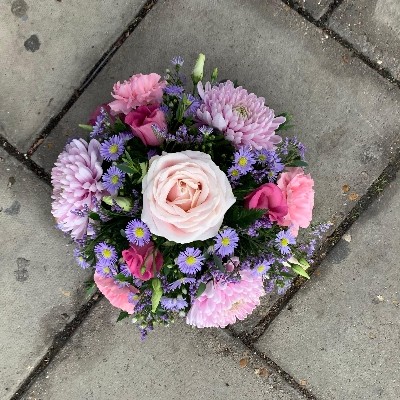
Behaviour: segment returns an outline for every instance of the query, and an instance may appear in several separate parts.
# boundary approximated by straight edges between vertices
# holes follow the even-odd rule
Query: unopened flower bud
[[[198,57],[194,68],[191,76],[193,81],[194,85],[198,85],[196,84],[203,79],[203,74],[205,59],[205,55],[201,53],[200,53]]]

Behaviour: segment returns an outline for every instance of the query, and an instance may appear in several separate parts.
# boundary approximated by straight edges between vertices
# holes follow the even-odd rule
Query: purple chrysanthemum
[[[126,236],[129,241],[139,246],[143,246],[149,242],[151,236],[150,231],[146,224],[140,220],[136,219],[129,222],[125,230]]]
[[[113,135],[111,138],[105,141],[101,144],[100,153],[103,158],[108,161],[114,161],[116,160],[123,154],[124,150],[124,139],[117,135]]]
[[[166,310],[176,312],[181,310],[188,306],[188,304],[186,300],[180,295],[179,295],[175,298],[171,298],[163,296],[160,301],[162,307]]]
[[[117,254],[116,250],[113,246],[108,244],[104,242],[100,242],[102,243],[97,244],[94,249],[97,259],[103,263],[103,264],[110,265],[114,265],[117,260]]]
[[[122,186],[125,178],[125,173],[115,166],[111,166],[103,176],[102,179],[104,186],[104,187],[111,195],[115,195]]]
[[[178,266],[182,273],[189,274],[194,274],[200,270],[203,264],[205,258],[200,250],[196,248],[192,248],[188,247],[185,251],[179,253],[177,260]]]
[[[242,146],[234,155],[234,161],[235,165],[242,174],[246,174],[252,170],[255,163],[256,162],[253,154],[250,147],[248,147]]]
[[[285,231],[281,230],[277,235],[275,241],[276,242],[281,253],[282,254],[286,255],[291,253],[291,251],[289,245],[294,243],[295,245],[296,241],[294,237],[290,232],[291,231]]]
[[[100,180],[103,172],[102,167],[102,158],[100,154],[100,144],[97,140],[93,139],[88,143],[82,139],[76,139],[66,146],[64,151],[59,155],[51,174],[51,182],[53,186],[52,201],[52,213],[56,220],[58,225],[63,232],[69,232],[74,239],[80,239],[88,233],[88,226],[89,218],[86,212],[80,215],[76,210],[81,210],[92,209],[93,197],[100,201],[104,193],[103,183]]]
[[[248,92],[242,87],[235,87],[231,80],[214,86],[207,82],[204,89],[200,81],[198,85],[198,92],[203,101],[203,103],[197,111],[197,117],[203,122],[218,129],[224,133],[227,139],[233,142],[237,147],[244,146],[250,146],[256,149],[266,148],[273,149],[275,145],[281,142],[281,137],[275,134],[275,130],[285,121],[285,117],[275,117],[274,111],[265,105],[265,99]]]
[[[238,244],[239,240],[238,235],[234,229],[230,228],[226,228],[216,236],[215,241],[215,249],[218,254],[223,257],[226,256],[233,255],[234,251]]]

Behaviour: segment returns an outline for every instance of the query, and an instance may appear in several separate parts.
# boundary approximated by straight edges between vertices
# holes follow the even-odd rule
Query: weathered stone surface
[[[21,151],[26,152],[36,137],[53,116],[59,112],[72,94],[80,85],[93,66],[135,17],[146,0],[84,0],[54,1],[36,0],[5,0],[0,3],[0,35],[1,39],[0,80],[1,93],[0,100],[0,133]]]
[[[9,399],[15,390],[45,353],[52,342],[54,335],[62,329],[73,317],[75,312],[85,300],[83,285],[86,276],[74,263],[72,256],[72,247],[54,227],[54,221],[50,213],[50,188],[42,182],[33,174],[0,149],[0,232],[1,254],[0,283],[1,288],[0,303],[1,314],[0,335],[0,399]]]
[[[176,400],[188,397],[194,400],[212,399],[219,400],[232,398],[243,399],[300,400],[302,396],[274,373],[264,368],[261,360],[251,355],[242,345],[231,338],[226,332],[219,330],[204,330],[192,329],[181,322],[163,328],[159,327],[142,342],[136,329],[128,322],[115,323],[118,312],[103,299],[68,344],[23,398],[27,400],[40,399],[94,399],[99,400],[136,398],[154,400]]]
[[[300,0],[298,3],[310,13],[315,19],[319,19],[328,11],[329,7],[333,2],[333,0]]]
[[[332,16],[329,22],[329,26],[350,42],[358,50],[377,63],[380,67],[388,69],[396,79],[400,79],[400,3],[396,0],[345,0]]]
[[[400,221],[400,181],[398,178],[352,227],[346,236],[329,255],[313,278],[291,301],[291,310],[283,310],[256,345],[258,349],[267,354],[285,370],[298,380],[305,380],[309,388],[320,399],[346,400],[351,399],[376,399],[395,400],[399,399],[400,383],[399,375],[400,367],[400,308],[400,276],[398,267],[400,232],[398,228]]]

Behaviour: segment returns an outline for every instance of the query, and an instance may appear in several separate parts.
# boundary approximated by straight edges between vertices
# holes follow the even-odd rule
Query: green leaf
[[[87,281],[86,283],[85,281],[86,287],[86,297],[87,299],[91,298],[94,293],[96,292],[97,288],[97,287],[94,281]]]
[[[175,246],[176,244],[176,242],[171,241],[167,241],[163,243],[162,246],[171,247]]]
[[[206,288],[206,284],[202,282],[202,284],[201,282],[196,293],[196,297],[198,297],[204,292]]]
[[[121,311],[117,319],[117,323],[118,322],[128,317],[129,315],[129,313],[125,311]]]
[[[304,167],[308,166],[308,163],[304,161],[300,160],[295,160],[293,161],[286,166],[289,167],[301,167],[305,166]]]
[[[217,268],[221,271],[225,270],[224,269],[224,266],[223,266],[221,258],[220,259],[217,255],[213,254],[213,260]]]
[[[226,214],[225,219],[226,222],[233,227],[243,228],[247,227],[252,224],[257,220],[261,218],[266,212],[266,210],[254,209],[247,209],[236,206],[232,206]]]
[[[310,264],[303,258],[299,260],[300,265],[302,266],[304,270],[307,270],[310,266]]]
[[[91,132],[93,130],[93,126],[91,125],[79,124],[78,126],[83,129]]]
[[[114,280],[115,279],[119,281],[124,282],[130,281],[130,277],[125,276],[123,273],[118,273],[118,274],[114,276]]]
[[[114,130],[118,133],[123,132],[128,130],[126,125],[122,122],[120,118],[117,118],[114,123]]]
[[[90,212],[88,215],[90,219],[98,221],[96,220],[100,220],[100,216],[96,213],[94,212]]]
[[[160,279],[156,278],[152,278],[152,285],[153,291],[151,300],[152,304],[152,312],[155,313],[160,302],[163,293],[162,290],[161,283]]]
[[[309,275],[307,273],[300,265],[296,264],[291,264],[291,269],[299,275],[304,277],[308,279],[310,279]]]
[[[287,130],[295,126],[290,123],[291,122],[293,117],[291,114],[287,113],[282,113],[279,115],[276,116],[278,117],[282,116],[286,118],[286,121],[278,127],[279,128],[275,130],[277,131],[284,130]]]
[[[127,173],[132,174],[136,172],[133,168],[125,164],[118,164],[117,167],[118,168],[123,171]]]

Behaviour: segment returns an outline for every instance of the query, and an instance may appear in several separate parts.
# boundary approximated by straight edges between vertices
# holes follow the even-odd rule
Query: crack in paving
[[[62,109],[56,116],[52,117],[46,126],[32,144],[27,153],[28,156],[32,156],[43,141],[51,132],[69,110],[79,98],[90,84],[110,60],[119,48],[132,33],[155,5],[159,0],[147,0],[134,19],[118,38],[104,54],[89,72],[81,86],[77,89],[67,102]]]
[[[328,10],[319,18],[319,22],[325,24],[329,19],[337,8],[342,4],[344,0],[334,0],[329,6]]]

